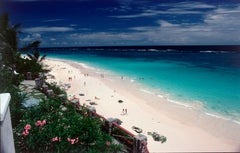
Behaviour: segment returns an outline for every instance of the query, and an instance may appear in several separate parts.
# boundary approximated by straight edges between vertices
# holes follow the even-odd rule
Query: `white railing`
[[[9,93],[0,93],[0,134],[0,141],[1,145],[0,150],[1,153],[15,153],[15,149],[14,144],[13,134],[11,120],[9,104],[11,97]]]

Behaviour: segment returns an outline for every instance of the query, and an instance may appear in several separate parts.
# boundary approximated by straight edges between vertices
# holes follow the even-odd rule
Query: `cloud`
[[[110,16],[108,17],[119,18],[131,18],[146,17],[150,17],[164,14],[168,15],[166,14],[170,14],[174,15],[173,14],[177,15],[192,14],[190,15],[195,14],[203,14],[203,12],[199,11],[182,10],[176,9],[170,9],[166,11],[156,10],[146,10],[142,13],[129,15],[122,15],[114,16]]]
[[[56,41],[56,39],[54,38],[50,38],[51,41]]]
[[[169,22],[163,20],[159,20],[158,23],[163,29],[163,27],[167,27],[176,28],[180,26],[176,24],[173,24]]]
[[[50,22],[63,21],[65,19],[51,19],[47,20],[43,20],[42,22]]]
[[[121,33],[105,32],[97,32],[95,33],[86,33],[84,34],[80,33],[76,33],[69,35],[69,38],[75,40],[98,40],[98,42],[101,41],[109,41],[112,40],[110,41],[122,40],[120,39],[125,40],[130,40],[128,41],[136,40],[136,38],[128,33],[123,32]]]
[[[85,31],[90,31],[92,29],[88,28],[80,28],[76,30]]]
[[[26,28],[22,30],[25,32],[60,32],[73,31],[74,29],[75,28],[65,27],[47,27],[43,26],[41,27],[36,27]]]
[[[212,9],[216,8],[216,6],[200,2],[196,2],[193,1],[189,2],[182,2],[176,3],[177,4],[173,6],[176,8],[187,9],[189,10],[190,9]],[[170,5],[172,5],[171,3]],[[169,4],[168,5],[169,7]]]
[[[26,42],[32,41],[32,37],[29,35],[28,35],[25,37],[20,39],[21,41]]]
[[[239,28],[240,26],[240,22],[239,18],[240,14],[240,4],[239,6],[233,9],[234,8],[219,8],[208,14],[206,16],[204,20],[205,23],[207,27],[216,28],[219,30],[226,31],[231,30],[235,30],[236,33],[240,34]]]
[[[10,0],[13,1],[19,2],[17,1],[24,2],[29,2],[40,1],[38,0]]]
[[[35,33],[31,35],[35,38],[41,38],[41,34],[37,33]]]
[[[78,26],[78,24],[71,24],[68,26],[74,27]]]
[[[138,31],[148,31],[152,30],[156,28],[155,26],[143,26],[141,27],[133,27],[129,28],[129,30]]]
[[[41,40],[42,35],[39,33],[32,33],[34,34],[29,34],[25,36],[25,37],[20,39],[21,41],[26,42],[30,42],[36,40]]]
[[[200,2],[190,2],[192,3],[186,2],[180,2],[178,3],[170,3],[160,4],[153,7],[151,6],[149,6],[149,8],[142,9],[142,12],[136,14],[120,15],[114,16],[110,16],[108,17],[119,18],[131,18],[146,17],[150,17],[154,16],[166,14],[165,15],[171,14],[169,15],[175,15],[198,14],[204,14],[206,11],[206,9],[212,9],[216,8],[216,6],[202,3]],[[163,7],[167,8],[164,10],[161,8]],[[141,11],[141,9],[138,10]],[[203,10],[204,8],[204,12]]]
[[[83,33],[85,34],[79,33],[75,33],[68,36],[65,38],[67,39],[71,42],[81,45],[103,45],[126,45],[130,43],[131,44],[139,44],[139,41],[142,41],[143,37],[139,37],[132,33],[124,32],[116,33],[118,32],[96,32],[94,33]]]

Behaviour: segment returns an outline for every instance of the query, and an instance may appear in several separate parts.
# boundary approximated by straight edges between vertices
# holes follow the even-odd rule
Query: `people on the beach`
[[[123,107],[122,112],[122,114],[125,115],[127,114],[127,109],[126,108],[124,109]]]
[[[84,77],[88,77],[89,76],[88,72],[87,74],[84,74]]]

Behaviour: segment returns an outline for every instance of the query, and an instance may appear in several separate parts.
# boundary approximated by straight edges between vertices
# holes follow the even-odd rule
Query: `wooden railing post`
[[[53,90],[52,89],[48,89],[50,90],[47,90],[47,94],[50,96],[53,96],[54,94]]]
[[[43,86],[44,82],[44,74],[43,73],[39,73],[40,82],[40,86]]]
[[[115,118],[107,118],[107,120],[105,122],[106,128],[106,132],[110,134],[112,133],[113,126],[113,122],[117,121],[116,120]]]
[[[91,115],[91,117],[94,116],[95,112],[96,114],[96,108],[92,106],[88,106],[88,111],[89,109],[88,113],[90,117]]]
[[[144,147],[143,143],[147,144],[147,137],[145,135],[139,134],[135,136],[134,135],[133,146],[133,153],[140,153],[144,152]]]
[[[32,80],[32,73],[31,72],[27,72],[27,80]]]
[[[45,83],[42,87],[43,87],[43,90],[46,94],[48,90],[48,87]]]
[[[36,78],[35,81],[35,87],[38,89],[40,89],[41,86],[40,82],[40,78]]]

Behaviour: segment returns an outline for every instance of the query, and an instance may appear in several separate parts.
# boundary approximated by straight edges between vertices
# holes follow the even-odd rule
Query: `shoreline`
[[[140,91],[134,83],[127,79],[122,80],[120,76],[113,76],[101,71],[95,72],[97,70],[87,65],[71,61],[59,59],[47,58],[46,63],[51,65],[54,71],[50,73],[62,82],[71,84],[71,88],[67,89],[67,93],[75,95],[79,98],[81,104],[85,103],[87,99],[94,99],[94,95],[101,99],[94,101],[98,104],[95,107],[98,113],[106,117],[111,117],[118,118],[123,121],[122,126],[131,132],[135,133],[131,128],[133,125],[143,129],[143,134],[148,137],[148,147],[151,152],[169,152],[176,151],[181,152],[198,151],[229,151],[234,152],[240,151],[240,126],[236,123],[235,123],[207,115],[202,112],[186,108],[169,101],[164,97],[162,98],[157,95],[151,95]],[[154,132],[154,131],[167,137],[167,142],[163,144],[154,141],[146,132]],[[128,114],[123,116],[121,112],[123,108],[127,108]],[[68,75],[73,76],[73,81],[68,81]],[[78,95],[80,92],[85,93],[84,98]],[[122,104],[118,103],[119,98],[124,101]],[[83,74],[90,74],[87,77]],[[72,73],[68,73],[70,69]],[[100,76],[102,72],[104,76]]]

